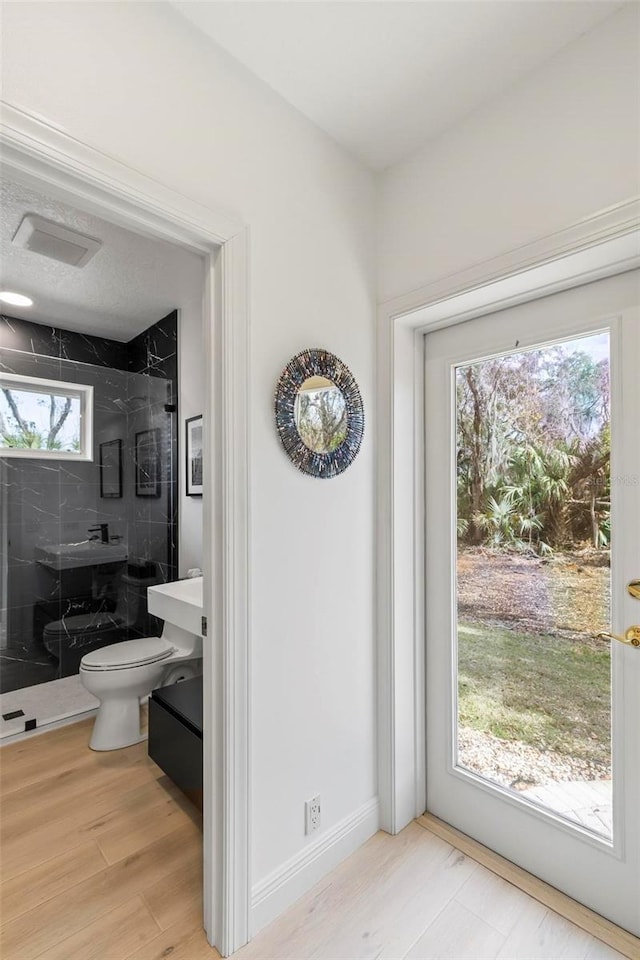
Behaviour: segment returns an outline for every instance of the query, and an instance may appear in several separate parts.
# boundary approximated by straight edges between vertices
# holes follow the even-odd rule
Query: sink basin
[[[84,567],[89,567],[112,563],[121,563],[127,560],[128,553],[126,545],[122,543],[111,543],[107,544],[94,540],[75,543],[37,545],[34,550],[36,562],[56,571]]]
[[[147,593],[148,597],[148,610],[153,615],[198,636],[202,635],[203,595],[203,577],[197,577],[148,587]]]

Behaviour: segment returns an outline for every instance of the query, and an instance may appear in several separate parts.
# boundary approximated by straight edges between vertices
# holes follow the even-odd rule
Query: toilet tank
[[[123,611],[119,601],[118,610],[126,619],[133,636],[160,636],[164,621],[151,614],[148,608],[147,593],[148,587],[156,584],[160,581],[157,576],[142,579],[123,572],[121,576],[120,588]]]

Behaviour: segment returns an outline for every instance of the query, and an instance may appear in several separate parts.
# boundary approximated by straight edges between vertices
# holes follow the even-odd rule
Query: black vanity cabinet
[[[149,727],[148,750],[149,756],[196,805],[202,808],[202,718],[203,714],[202,677],[197,677],[154,690],[149,700]]]

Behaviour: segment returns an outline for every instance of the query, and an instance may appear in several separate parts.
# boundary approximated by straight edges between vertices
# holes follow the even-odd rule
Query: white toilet
[[[148,696],[152,690],[165,684],[201,675],[202,661],[202,638],[166,622],[161,636],[140,638],[112,644],[86,654],[81,661],[79,675],[84,687],[98,699],[100,703],[90,743],[92,750],[107,751],[132,745],[144,739],[140,727],[140,701]]]

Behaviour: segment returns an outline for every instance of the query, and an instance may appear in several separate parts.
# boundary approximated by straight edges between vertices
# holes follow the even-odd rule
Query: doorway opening
[[[202,303],[204,354],[207,359],[204,394],[198,407],[203,413],[203,476],[207,478],[203,500],[203,605],[208,637],[203,658],[204,927],[210,943],[226,956],[248,941],[251,888],[249,864],[250,757],[249,740],[249,510],[249,437],[248,232],[244,223],[182,195],[17,108],[5,104],[0,129],[4,174],[34,188],[46,183],[47,194],[141,235],[180,246],[202,257],[205,265]]]
[[[534,306],[549,295],[635,270],[639,265],[637,203],[633,201],[494,260],[475,265],[463,273],[386,304],[380,310],[379,337],[379,533],[379,787],[382,827],[395,834],[427,808],[427,729],[433,718],[425,720],[427,703],[425,630],[429,613],[423,589],[442,565],[442,556],[430,568],[427,563],[428,546],[434,537],[425,537],[425,388],[430,387],[424,371],[425,334],[434,335],[443,328],[471,329],[474,322],[525,303]],[[514,331],[505,344],[484,341],[479,348],[458,360],[459,365],[534,346]],[[431,407],[439,411],[442,429],[454,431],[455,418],[449,398],[454,396],[451,370],[432,396]],[[426,458],[433,470],[450,479],[445,496],[455,499],[453,451],[444,464],[436,452]],[[612,597],[613,621],[619,634],[624,613],[633,620],[628,598]],[[444,722],[441,732],[445,767],[453,771],[453,739]],[[501,853],[501,838],[507,834],[502,817],[495,817],[496,836],[483,843]],[[445,623],[434,624],[443,651],[449,649]],[[547,844],[539,843],[540,869],[529,870],[543,878]],[[454,552],[457,532],[452,524],[442,543]],[[635,851],[640,845],[634,824],[624,835]],[[541,346],[558,338],[554,326],[536,340]],[[586,832],[595,846],[612,847],[605,837]],[[443,690],[453,705],[458,690],[452,680]],[[451,598],[447,617],[456,614],[452,594],[442,587],[442,599]],[[445,805],[438,815],[452,823],[453,809]],[[607,905],[607,916],[621,915],[613,903]],[[610,317],[611,302],[602,306],[600,317]],[[485,804],[482,792],[468,807]],[[624,475],[619,465],[612,465],[613,475]],[[572,870],[581,873],[574,858]],[[577,321],[575,335],[583,333]]]
[[[170,243],[143,236],[47,194],[46,184],[30,185],[5,175],[0,185],[2,264],[0,285],[4,291],[19,291],[23,304],[4,304],[0,324],[0,510],[3,519],[0,549],[0,737],[5,740],[94,711],[98,702],[82,685],[78,671],[83,656],[118,642],[159,635],[161,624],[147,609],[147,587],[178,579],[189,568],[202,567],[202,503],[182,498],[180,425],[204,395],[204,350],[202,308],[205,269],[202,256]],[[53,240],[37,247],[19,242],[25,223],[36,220],[43,238],[64,231],[67,244],[90,235],[94,248],[90,261],[68,262],[67,249]]]

